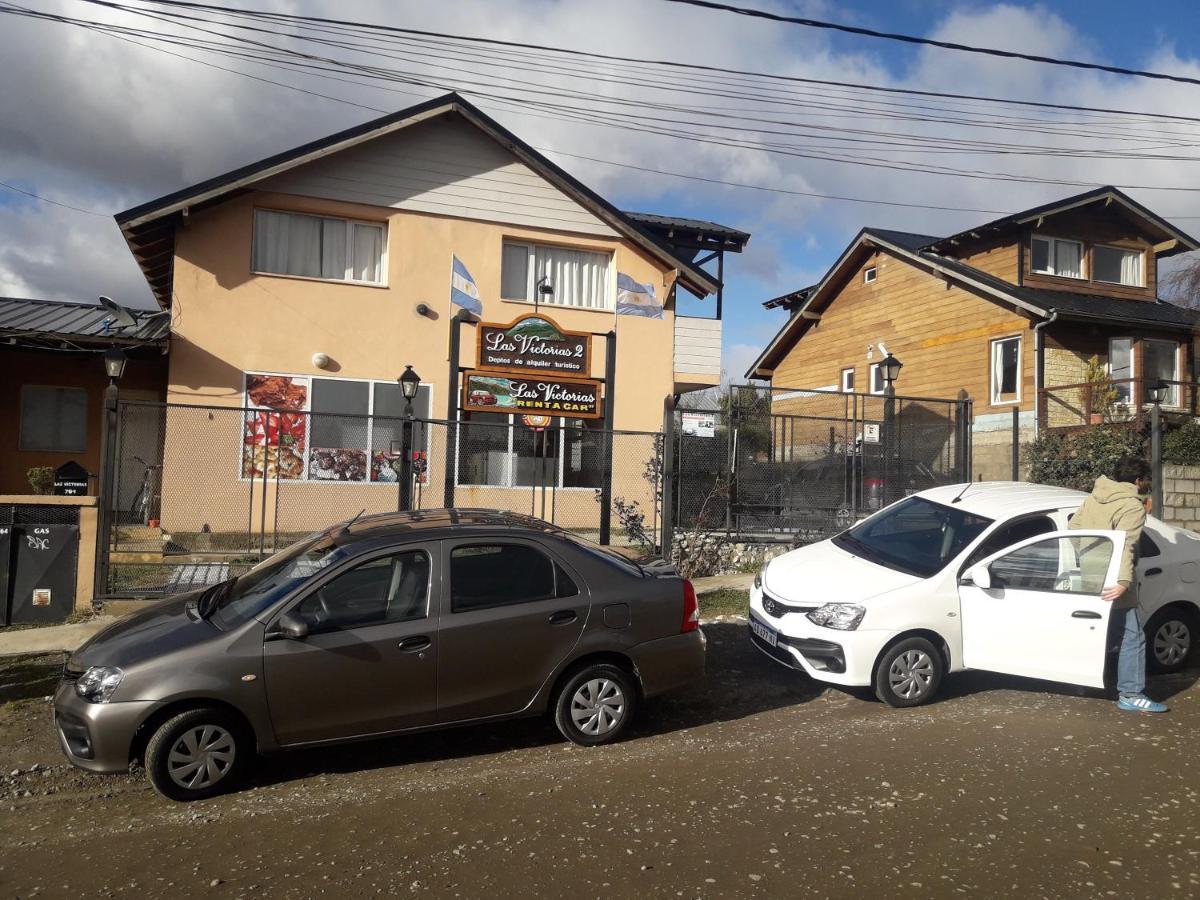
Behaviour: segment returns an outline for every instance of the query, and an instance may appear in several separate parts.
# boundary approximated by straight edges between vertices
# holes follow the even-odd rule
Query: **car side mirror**
[[[990,572],[986,565],[978,564],[969,570],[968,574],[968,578],[971,584],[986,591],[992,587],[992,580]]]
[[[309,635],[309,625],[302,619],[293,613],[289,612],[283,614],[278,621],[278,631],[281,636],[290,640],[303,640]]]

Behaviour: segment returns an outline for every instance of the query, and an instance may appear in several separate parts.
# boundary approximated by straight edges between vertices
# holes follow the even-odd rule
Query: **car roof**
[[[1080,491],[1054,486],[1020,482],[973,482],[937,487],[920,492],[916,495],[944,505],[951,505],[969,512],[996,520],[1001,520],[1025,513],[1079,506],[1088,495]]]
[[[450,508],[386,513],[363,516],[332,526],[328,531],[339,545],[388,537],[428,539],[467,532],[518,532],[527,535],[562,535],[564,530],[543,520],[505,510],[476,508]]]

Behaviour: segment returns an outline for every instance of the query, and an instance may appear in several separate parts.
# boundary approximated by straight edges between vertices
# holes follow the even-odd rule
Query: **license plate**
[[[766,625],[751,617],[749,624],[752,633],[772,647],[776,647],[778,638],[777,632]]]

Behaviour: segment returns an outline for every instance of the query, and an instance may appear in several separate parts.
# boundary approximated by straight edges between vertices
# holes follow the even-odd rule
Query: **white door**
[[[1075,530],[1049,533],[1020,542],[993,555],[965,573],[959,588],[963,642],[963,662],[966,667],[1102,688],[1111,604],[1099,598],[1103,587],[1115,584],[1125,538],[1122,532]]]

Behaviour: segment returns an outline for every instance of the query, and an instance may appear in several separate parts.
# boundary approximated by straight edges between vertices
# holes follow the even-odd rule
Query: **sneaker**
[[[1147,713],[1166,713],[1170,708],[1162,703],[1154,701],[1143,695],[1123,695],[1119,697],[1117,704],[1119,710]]]

